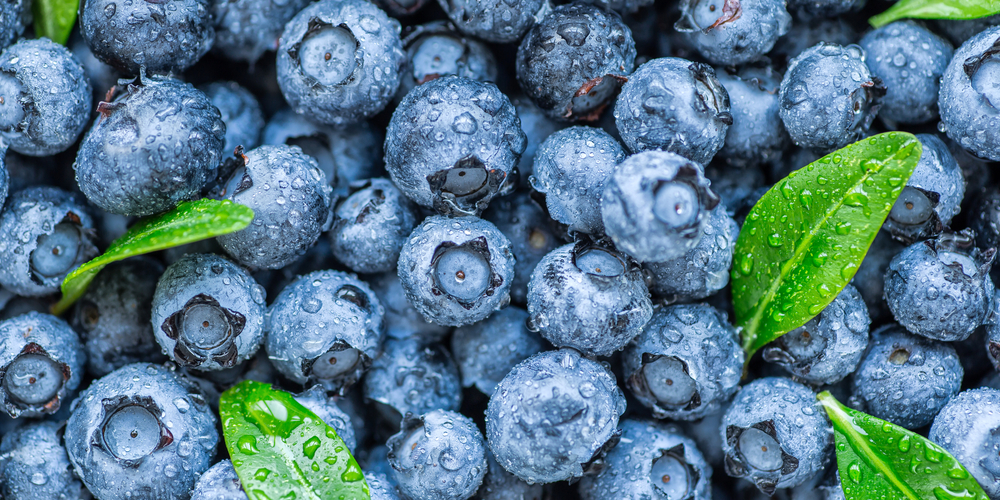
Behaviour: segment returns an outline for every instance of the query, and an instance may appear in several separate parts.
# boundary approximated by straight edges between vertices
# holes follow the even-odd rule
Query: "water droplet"
[[[47,475],[41,472],[36,472],[31,475],[30,480],[31,483],[39,486],[44,485],[47,481]]]
[[[767,236],[767,240],[768,244],[772,247],[778,248],[782,245],[782,241],[780,233],[773,233]]]
[[[239,438],[237,442],[237,446],[240,451],[245,454],[250,455],[254,455],[259,453],[259,449],[257,447],[257,441],[255,436],[250,435],[246,435]]]
[[[321,444],[321,440],[317,437],[313,436],[306,441],[303,445],[303,452],[310,460],[314,458],[316,451],[320,448]]]
[[[848,472],[850,479],[856,483],[860,484],[861,478],[861,468],[859,462],[854,462],[849,465]]]

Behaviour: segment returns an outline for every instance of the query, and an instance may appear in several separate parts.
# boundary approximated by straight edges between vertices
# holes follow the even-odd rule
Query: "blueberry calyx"
[[[346,23],[335,26],[316,18],[309,20],[307,29],[301,39],[289,47],[288,54],[292,62],[310,85],[315,88],[333,87],[351,84],[355,79],[355,75],[361,64],[363,56],[358,54],[361,45]],[[314,56],[323,59],[325,67],[313,68],[311,64],[307,68],[301,59]],[[312,47],[323,41],[333,42],[333,45],[339,46],[355,44],[349,54],[344,47],[338,47],[338,51],[330,47]],[[339,63],[339,67],[333,66]]]
[[[122,466],[134,469],[138,469],[145,457],[171,444],[174,439],[173,435],[160,419],[163,412],[150,396],[126,396],[122,395],[102,400],[103,411],[102,422],[91,437],[91,444],[94,449],[101,449],[116,459]]]
[[[448,215],[463,215],[478,216],[487,206],[492,198],[493,193],[497,193],[507,177],[505,173],[498,169],[487,169],[485,164],[476,156],[467,156],[456,162],[454,166],[437,171],[426,178],[434,197],[433,207],[440,213]]]
[[[790,455],[781,448],[780,465],[772,470],[764,470],[754,467],[748,461],[739,446],[744,433],[750,429],[755,429],[778,444],[780,449],[780,444],[773,421],[766,420],[745,428],[733,425],[729,425],[726,429],[726,436],[727,446],[739,452],[735,454],[726,453],[724,466],[728,475],[735,477],[744,477],[751,476],[754,483],[765,494],[772,495],[781,476],[792,474],[798,469],[799,463],[798,459]],[[769,451],[766,449],[761,450],[765,453]]]
[[[221,306],[215,298],[205,294],[199,294],[190,299],[182,309],[170,315],[160,327],[170,339],[177,341],[174,350],[175,359],[180,364],[186,366],[198,366],[210,357],[222,366],[227,368],[235,365],[238,355],[238,351],[234,341],[242,333],[247,320],[241,313]]]
[[[66,364],[53,359],[40,344],[30,342],[21,351],[0,373],[3,389],[6,394],[8,412],[16,416],[20,411],[35,410],[50,413],[55,412],[60,407],[63,384],[71,378],[71,368]],[[25,391],[35,388],[38,383],[42,389],[48,388],[43,395],[33,395]],[[54,375],[58,377],[54,386],[52,379]]]
[[[714,70],[711,66],[697,62],[687,66],[692,74],[697,99],[694,105],[695,109],[704,113],[712,113],[715,119],[727,125],[733,125],[733,117],[730,111],[730,101],[728,93],[716,77]]]
[[[661,455],[653,460],[650,472],[650,484],[668,498],[689,499],[688,493],[694,490],[701,478],[699,471],[690,465],[685,458],[685,447],[683,443],[666,450],[661,450]]]

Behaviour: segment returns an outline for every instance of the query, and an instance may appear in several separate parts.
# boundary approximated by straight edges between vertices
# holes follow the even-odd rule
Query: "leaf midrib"
[[[273,439],[276,444],[279,443],[282,450],[278,453],[286,465],[287,469],[298,478],[298,483],[299,489],[305,490],[310,500],[324,500],[318,495],[317,495],[311,486],[311,482],[307,480],[304,474],[295,462],[291,457],[294,452],[289,446],[287,442],[277,436],[270,436],[264,435],[265,438]],[[277,444],[274,448],[278,448]]]

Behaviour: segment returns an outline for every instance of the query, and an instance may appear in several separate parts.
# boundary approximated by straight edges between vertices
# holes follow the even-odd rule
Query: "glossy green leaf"
[[[65,45],[69,37],[77,17],[79,0],[33,0],[32,7],[32,13],[34,21],[34,29],[37,37],[46,37],[57,43]]]
[[[369,500],[369,490],[360,467],[336,432],[308,409],[297,402],[290,393],[274,389],[268,384],[247,380],[224,392],[220,400],[220,412],[226,445],[236,471],[249,498],[258,500],[273,499],[317,500],[324,499],[355,500]]]
[[[112,243],[106,252],[77,268],[66,277],[61,285],[62,299],[52,307],[53,314],[61,314],[83,295],[90,283],[105,266],[119,260],[190,243],[241,230],[249,225],[254,216],[251,208],[225,200],[201,199],[195,201],[183,202],[170,212],[142,219]]]
[[[747,363],[757,350],[778,337],[804,324],[824,309],[853,277],[873,240],[920,158],[922,146],[913,135],[901,132],[890,132],[864,139],[819,159],[775,184],[757,203],[749,213],[737,239],[732,270],[732,296],[737,326],[742,327],[742,337]]]
[[[908,18],[964,20],[980,18],[1000,14],[1000,0],[900,0],[884,12],[870,18],[868,23],[877,28],[897,20]]]
[[[833,424],[837,463],[843,491],[847,500],[869,500],[874,498],[888,500],[989,500],[978,483],[959,462],[940,446],[909,430],[842,405],[829,392],[825,391],[817,396]]]

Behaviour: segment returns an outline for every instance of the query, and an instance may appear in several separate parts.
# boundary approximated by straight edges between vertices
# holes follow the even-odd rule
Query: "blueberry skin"
[[[676,30],[685,34],[689,42],[704,58],[717,65],[737,65],[753,61],[770,51],[778,38],[788,32],[792,19],[785,9],[785,0],[741,0],[734,9],[730,10],[731,5],[723,0],[684,0],[681,5],[681,18],[675,25]]]
[[[638,264],[609,246],[581,241],[562,246],[549,253],[534,269],[528,289],[529,328],[536,330],[547,340],[557,347],[571,347],[591,356],[605,356],[621,349],[640,332],[652,315],[652,304]],[[596,257],[597,266],[588,263],[587,254]]]
[[[226,130],[223,154],[231,154],[237,146],[242,146],[247,150],[251,150],[261,144],[259,139],[264,126],[264,116],[257,99],[245,88],[234,82],[215,82],[199,87],[211,101],[213,105],[220,111],[222,121],[226,124]],[[229,1],[218,3],[232,5]]]
[[[995,248],[1000,247],[1000,187],[992,186],[986,186],[984,190],[975,198],[966,216],[969,227],[975,233],[977,245],[981,248]]]
[[[551,8],[544,0],[437,0],[440,6],[461,32],[494,43],[508,43],[517,42],[527,30]]]
[[[60,318],[45,313],[30,312],[0,322],[0,370],[3,374],[3,387],[0,391],[0,406],[11,418],[26,417],[40,417],[57,412],[61,405],[78,388],[84,373],[86,355],[76,334],[68,324]],[[27,366],[27,370],[38,370],[38,375],[32,378],[44,383],[42,377],[54,375],[62,379],[55,389],[26,400],[11,392],[24,374],[13,371],[15,362],[24,363],[24,356],[31,356],[51,366],[44,368],[37,366]],[[53,388],[40,387],[31,382],[32,388],[40,390]]]
[[[215,254],[188,254],[168,267],[158,281],[152,303],[151,323],[156,340],[166,355],[179,365],[201,370],[219,370],[233,367],[253,356],[262,343],[266,308],[263,288],[243,269],[226,259]],[[203,315],[206,310],[213,311],[205,322],[211,322],[214,330],[224,322],[222,338],[203,338],[202,335],[218,335],[213,333],[186,330],[193,318]]]
[[[221,197],[249,207],[254,210],[254,220],[246,229],[217,237],[218,242],[228,254],[241,264],[252,268],[279,269],[302,257],[332,222],[332,189],[314,160],[297,147],[264,145],[246,153],[242,161],[243,165],[236,168],[225,183]]]
[[[288,21],[309,4],[309,0],[287,0],[283,1],[261,0],[213,0],[211,6],[216,35],[213,52],[232,60],[249,62],[252,66],[265,52],[276,50],[278,41]]]
[[[1000,15],[995,15],[982,18],[965,20],[948,20],[942,19],[933,21],[937,31],[941,33],[945,36],[955,45],[960,45],[982,31],[994,26],[1000,25]]]
[[[539,146],[534,158],[533,173],[528,181],[535,190],[546,195],[545,202],[550,216],[557,221],[567,225],[569,231],[598,235],[604,233],[604,224],[601,215],[601,197],[605,184],[615,169],[627,156],[619,142],[602,129],[583,126],[575,126],[554,132]]]
[[[451,219],[441,216],[432,216],[425,219],[413,232],[402,248],[397,267],[399,278],[408,300],[427,322],[450,326],[461,326],[482,320],[494,311],[507,305],[516,260],[509,240],[492,223],[473,217]],[[477,269],[458,270],[455,275],[456,283],[463,283],[468,278],[476,281],[469,285],[482,285],[468,289],[470,297],[455,296],[447,291],[451,283],[441,283],[442,279],[450,281],[450,276],[438,276],[438,265],[447,253],[461,251],[478,260]]]
[[[440,344],[428,343],[415,339],[389,339],[385,343],[381,357],[377,358],[363,381],[363,392],[365,400],[379,403],[375,408],[396,427],[400,418],[408,415],[423,415],[433,410],[459,411],[462,398],[459,372],[450,354]]]
[[[885,272],[884,296],[890,310],[901,325],[911,332],[928,338],[945,341],[965,340],[978,327],[986,321],[993,302],[994,286],[989,274],[994,252],[981,252],[972,246],[972,236],[969,231],[954,234],[943,234],[935,240],[926,240],[908,246],[893,258]]]
[[[72,326],[79,333],[87,354],[87,369],[93,376],[103,376],[127,364],[143,361],[158,362],[166,361],[155,339],[151,325],[152,304],[156,283],[165,268],[157,260],[144,256],[139,256],[109,265],[98,274],[75,306],[71,321]]]
[[[10,184],[10,180],[5,158],[7,152],[7,148],[0,148],[0,212],[6,200],[8,193]]]
[[[625,398],[613,375],[605,365],[581,356],[579,352],[571,349],[561,349],[537,354],[520,363],[501,381],[489,402],[486,414],[486,434],[489,446],[497,461],[508,471],[528,483],[548,483],[580,477],[591,470],[592,461],[599,461],[602,455],[616,443],[621,433],[617,428],[619,418],[625,411]]]
[[[231,461],[227,459],[223,459],[207,470],[197,481],[191,494],[190,500],[247,500],[248,496],[243,489],[242,484],[236,473]]]
[[[872,333],[872,340],[866,353],[852,379],[852,406],[881,419],[889,421],[908,429],[915,429],[931,423],[935,416],[960,390],[964,371],[955,350],[951,345],[911,334],[897,324],[889,324]]]
[[[674,301],[691,301],[703,299],[716,293],[728,284],[733,254],[740,227],[727,213],[726,206],[720,203],[708,213],[701,237],[696,245],[680,257],[663,262],[647,262],[642,265],[649,274],[648,285],[651,293],[656,296],[668,298]]]
[[[930,121],[938,117],[937,100],[940,79],[953,55],[953,49],[950,43],[917,23],[910,21],[899,21],[881,27],[866,34],[858,44],[868,53],[865,61],[872,74],[880,76],[886,86],[886,93],[882,100],[879,114],[882,119],[904,124],[918,124]]]
[[[389,272],[395,269],[401,248],[416,225],[419,217],[416,206],[388,179],[374,178],[355,186],[356,191],[339,204],[334,213],[334,222],[328,234],[334,256],[354,272],[369,273]]]
[[[296,383],[319,382],[328,390],[343,392],[361,377],[381,351],[384,334],[383,321],[384,311],[378,299],[366,284],[352,275],[336,271],[317,271],[300,277],[282,290],[269,307],[266,329],[266,349],[270,360],[281,373]],[[355,364],[333,372],[316,370],[315,363],[329,361],[327,354],[333,355],[339,352],[356,355]]]
[[[10,102],[0,116],[0,131],[6,143],[13,151],[32,156],[47,156],[64,151],[75,142],[87,124],[91,110],[91,85],[80,62],[66,47],[43,38],[35,40],[23,40],[7,48],[0,56],[0,71],[5,75],[0,82],[0,88]]]
[[[640,403],[651,409],[655,417],[676,420],[695,420],[715,411],[737,391],[743,367],[744,355],[739,343],[737,333],[723,313],[706,304],[684,304],[658,308],[636,338],[632,340],[622,353],[623,372],[627,386]],[[679,361],[693,385],[690,399],[677,404],[661,401],[649,386],[651,374],[645,373],[651,363],[664,358]],[[680,385],[671,381],[671,386]]]
[[[522,90],[551,118],[576,121],[595,121],[635,67],[636,50],[631,31],[618,14],[584,2],[557,6],[528,31],[518,47],[516,65],[517,78]]]
[[[70,461],[75,471],[95,497],[105,500],[133,498],[188,498],[199,475],[208,470],[219,440],[217,418],[193,382],[163,366],[136,362],[94,381],[74,402],[73,411],[66,425],[64,437]],[[128,436],[113,432],[109,443],[108,432],[131,424],[138,434],[135,448],[129,448]],[[116,415],[121,409],[130,412],[123,415]]]
[[[733,121],[728,93],[716,77],[712,67],[682,59],[669,57],[650,60],[640,66],[623,86],[614,110],[615,122],[623,142],[633,152],[661,149],[679,154],[702,164],[708,163],[723,146],[728,127]]]
[[[659,151],[648,151],[632,155],[618,165],[605,184],[601,201],[601,210],[605,231],[620,250],[643,262],[662,262],[678,258],[697,246],[707,225],[708,213],[718,205],[720,199],[710,188],[710,181],[705,177],[702,166],[674,153]],[[677,205],[662,207],[661,197],[671,195],[662,191],[676,185],[687,188],[687,198],[666,198],[667,203],[685,204],[683,214]],[[690,211],[696,212],[692,218]]]
[[[132,216],[146,216],[170,210],[180,202],[198,197],[202,189],[216,178],[227,128],[220,113],[206,95],[189,84],[170,78],[141,77],[124,86],[124,90],[110,102],[99,105],[100,116],[85,136],[79,148],[74,166],[77,182],[89,201],[108,212]],[[130,175],[119,174],[128,171]]]
[[[942,447],[963,465],[992,499],[1000,495],[1000,481],[997,477],[1000,467],[997,457],[1000,443],[995,431],[1000,425],[1000,391],[990,388],[979,388],[964,391],[955,396],[945,405],[934,419],[928,438]]]
[[[893,206],[883,226],[895,238],[903,243],[910,244],[917,240],[936,235],[959,213],[965,193],[966,183],[962,169],[949,151],[947,145],[934,134],[918,134],[917,138],[922,146],[921,157],[902,193]]]
[[[821,313],[808,321],[805,325],[783,335],[763,350],[764,359],[781,365],[792,375],[805,382],[817,385],[831,385],[840,381],[855,371],[869,342],[869,329],[870,321],[866,305],[860,293],[852,285],[847,285]]]
[[[386,169],[397,186],[417,204],[447,215],[478,215],[504,186],[526,145],[526,139],[513,106],[494,84],[453,76],[445,76],[418,86],[405,96],[393,114],[387,130],[384,149]]]
[[[804,482],[825,468],[831,455],[833,440],[832,427],[812,390],[801,384],[782,377],[767,377],[757,379],[744,386],[736,395],[732,404],[725,414],[720,429],[725,455],[725,472],[732,477],[742,477],[755,484],[759,490],[770,496],[777,489],[791,488]],[[761,470],[750,464],[739,447],[741,435],[752,428],[767,435],[778,443],[781,451],[780,468],[776,470]]]
[[[487,470],[480,488],[475,497],[478,500],[542,500],[544,491],[543,485],[526,483],[509,472],[498,463],[492,453],[487,446],[486,452]]]
[[[788,32],[777,41],[769,56],[779,65],[785,64],[819,42],[824,42],[844,46],[857,43],[862,37],[852,24],[842,17],[817,17],[806,19],[798,19],[793,23]]]
[[[128,74],[138,75],[142,66],[148,73],[180,73],[195,64],[212,46],[216,37],[209,0],[182,0],[170,3],[172,9],[157,5],[152,8],[143,3],[127,4],[113,0],[88,0],[80,4],[80,32],[95,55],[106,63]]]
[[[24,296],[38,297],[57,292],[66,275],[99,253],[93,242],[94,221],[79,196],[54,187],[40,186],[26,188],[10,196],[0,217],[0,262],[4,263],[0,268],[0,285],[14,293]],[[60,259],[51,267],[47,265],[39,270],[35,263],[48,256],[41,255],[35,260],[34,251],[39,248],[47,249],[51,246],[51,251],[59,247],[63,251],[55,255]],[[46,244],[50,238],[56,242],[63,233],[71,241],[56,245]],[[71,261],[62,261],[63,255],[69,256],[75,251],[75,258]]]
[[[866,0],[789,0],[787,3],[790,11],[796,12],[798,17],[803,19],[820,18],[829,18],[859,10],[865,5]]]
[[[79,480],[74,477],[71,471],[65,448],[61,445],[59,435],[60,423],[51,421],[35,421],[25,424],[4,435],[0,450],[6,459],[0,464],[0,489],[5,499],[16,500],[41,499],[45,498],[70,500],[89,498],[89,494],[83,488]]]
[[[526,186],[533,172],[534,158],[539,147],[549,136],[567,126],[566,123],[549,118],[531,99],[521,94],[510,97],[527,139],[525,149],[521,156],[518,166],[520,177],[520,185]]]
[[[321,385],[317,385],[295,395],[295,400],[315,414],[327,425],[335,430],[337,435],[343,440],[349,451],[353,454],[357,448],[357,443],[351,417],[337,406],[335,398],[329,397]]]
[[[730,97],[733,122],[726,133],[725,142],[718,155],[730,165],[737,167],[753,167],[777,161],[789,147],[790,139],[781,121],[779,113],[780,103],[778,96],[782,75],[768,67],[761,68],[748,66],[735,73],[731,73],[727,70],[717,72],[718,79],[726,89]]]
[[[968,40],[955,52],[942,77],[938,99],[942,128],[950,138],[961,145],[964,149],[981,158],[1000,162],[1000,97],[995,86],[1000,65],[1000,41],[1000,25],[983,31]]]
[[[860,293],[865,301],[869,314],[873,323],[883,323],[887,318],[891,320],[892,316],[883,298],[885,273],[893,257],[906,247],[892,239],[886,231],[880,231],[875,238],[851,283]]]
[[[708,500],[712,497],[710,489],[712,470],[694,441],[683,433],[678,427],[656,422],[631,419],[621,421],[622,441],[605,456],[605,468],[596,476],[585,476],[577,487],[582,500],[597,500],[611,498],[626,500],[663,499],[683,498],[693,500]],[[683,470],[684,477],[670,478],[666,484],[658,477],[654,477],[653,466],[662,458],[675,461]],[[667,489],[675,479],[686,480],[687,484],[679,489],[675,487]]]
[[[821,42],[792,59],[780,85],[780,116],[795,145],[824,152],[833,151],[856,141],[865,134],[878,112],[880,99],[885,89],[878,77],[871,74],[865,63],[865,51],[857,45],[843,46]]]
[[[13,44],[20,38],[23,33],[27,23],[31,18],[31,2],[16,0],[9,2],[4,2],[0,7],[0,48],[5,48]]]
[[[400,99],[414,87],[443,76],[453,75],[484,82],[492,82],[497,80],[497,63],[493,54],[485,43],[457,32],[450,24],[444,21],[435,21],[411,28],[409,34],[402,40],[406,51],[406,62],[397,96]]]
[[[432,342],[439,341],[451,331],[451,327],[428,322],[423,317],[408,300],[397,273],[393,271],[367,277],[368,283],[385,309],[385,317],[386,333],[388,338],[401,339],[411,337],[419,338]]]
[[[397,89],[405,59],[400,38],[400,24],[373,4],[365,1],[322,0],[305,8],[287,23],[281,36],[277,56],[278,83],[286,100],[295,111],[323,124],[342,126],[354,124],[378,113],[389,103]],[[336,36],[336,40],[326,40],[327,46],[318,46],[308,43],[310,38],[319,36]],[[325,48],[326,55],[337,54],[333,59],[315,60]]]
[[[456,329],[451,340],[451,350],[458,363],[464,387],[475,387],[485,395],[491,395],[496,387],[508,372],[517,364],[544,349],[545,345],[537,333],[529,331],[527,327],[528,314],[525,310],[515,307],[507,307],[495,313],[483,321]]]
[[[510,290],[511,301],[519,305],[525,305],[527,301],[527,289],[532,271],[545,255],[561,243],[545,210],[527,193],[519,193],[512,196],[502,198],[493,204],[484,212],[483,217],[494,224],[510,241],[515,259],[514,272]]]
[[[396,487],[384,473],[366,470],[363,474],[369,489],[370,500],[401,500]]]
[[[464,500],[473,496],[480,486],[487,469],[485,453],[486,447],[483,437],[473,420],[459,413],[437,409],[418,416],[405,416],[399,432],[388,439],[387,445],[389,449],[388,460],[393,469],[395,480],[404,496],[413,500]]]

